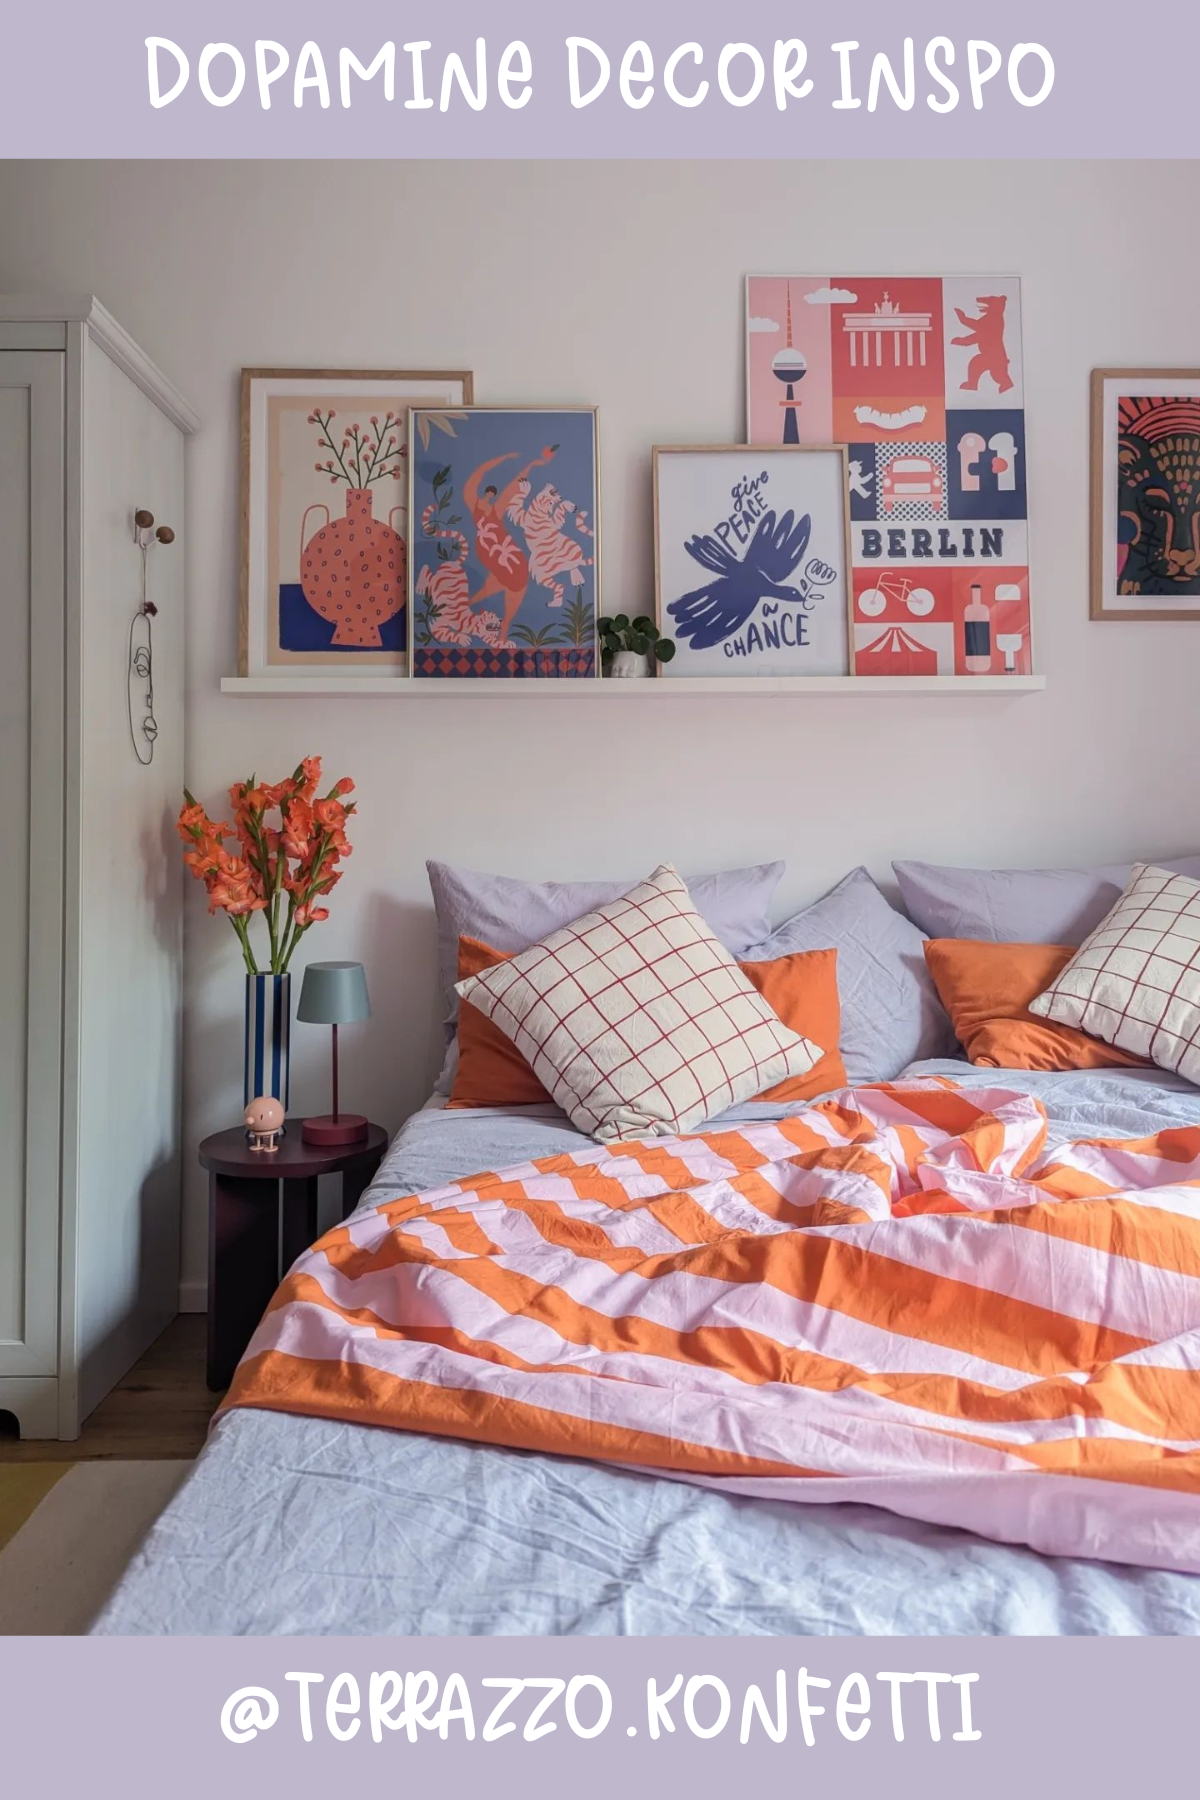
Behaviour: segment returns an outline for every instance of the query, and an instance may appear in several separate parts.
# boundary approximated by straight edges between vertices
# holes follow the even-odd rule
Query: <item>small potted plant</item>
[[[674,656],[676,646],[671,639],[659,636],[655,621],[643,615],[631,621],[624,613],[611,618],[599,618],[598,625],[604,675],[613,678],[645,677],[653,674],[655,662],[666,663]]]

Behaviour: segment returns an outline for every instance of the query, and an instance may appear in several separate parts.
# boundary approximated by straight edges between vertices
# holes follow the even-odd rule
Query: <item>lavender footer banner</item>
[[[7,5],[0,18],[0,155],[11,157],[879,157],[1189,157],[1198,153],[1187,79],[1200,51],[1200,9],[1193,0],[1162,0],[1143,12],[1108,0],[755,0],[737,7],[709,0],[467,0],[432,8],[381,0],[331,7],[323,0],[129,0],[93,6],[45,0],[39,5]],[[884,187],[881,205],[920,205],[925,196]],[[480,205],[498,203],[485,186]]]
[[[100,1786],[129,1796],[221,1794],[223,1800],[280,1792],[333,1793],[332,1781],[382,1780],[382,1791],[507,1795],[548,1780],[574,1800],[663,1791],[700,1795],[808,1791],[854,1796],[1002,1796],[1083,1791],[1103,1795],[1137,1792],[1150,1769],[1166,1782],[1190,1765],[1194,1747],[1194,1654],[1189,1644],[1167,1639],[297,1639],[0,1640],[0,1712],[7,1792],[60,1794]]]

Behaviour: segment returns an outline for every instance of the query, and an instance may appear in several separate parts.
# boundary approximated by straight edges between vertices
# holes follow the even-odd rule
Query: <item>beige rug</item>
[[[93,1461],[74,1464],[27,1464],[0,1468],[0,1635],[77,1635],[85,1632],[117,1582],[151,1525],[168,1503],[191,1466],[187,1461]]]

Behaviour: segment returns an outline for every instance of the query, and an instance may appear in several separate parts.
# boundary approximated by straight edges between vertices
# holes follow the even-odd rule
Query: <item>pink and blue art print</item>
[[[663,678],[845,675],[848,671],[847,611],[849,587],[846,456],[840,449],[684,448],[655,450],[657,588],[659,632],[675,641],[675,657],[661,667]]]
[[[770,444],[844,444],[848,450],[853,584],[852,646],[854,673],[864,675],[975,675],[1032,672],[1020,284],[1015,277],[750,276],[747,283],[747,431],[751,442]]]
[[[453,434],[423,433],[420,409],[412,415],[409,564],[412,673],[417,678],[589,678],[598,675],[596,644],[599,566],[596,414],[591,408],[537,409],[470,408],[455,422]]]

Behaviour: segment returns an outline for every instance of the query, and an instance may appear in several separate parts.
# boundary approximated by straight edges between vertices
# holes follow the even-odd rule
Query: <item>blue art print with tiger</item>
[[[595,415],[590,411],[514,411],[475,408],[456,421],[452,440],[440,434],[423,444],[418,411],[410,438],[413,467],[410,533],[413,609],[413,674],[419,677],[592,676],[596,673],[597,585]]]

